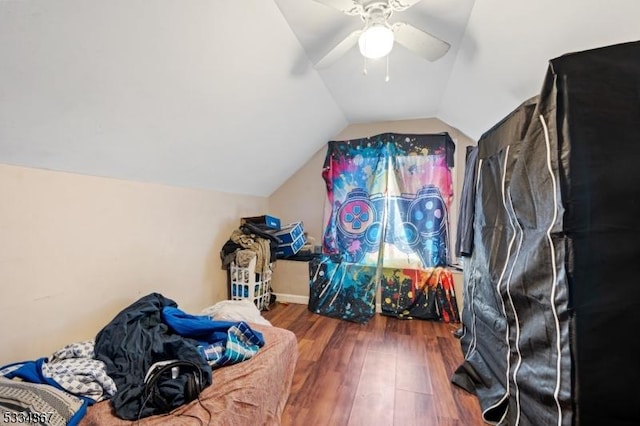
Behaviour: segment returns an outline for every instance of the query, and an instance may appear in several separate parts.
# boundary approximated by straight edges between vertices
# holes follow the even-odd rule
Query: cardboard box
[[[279,245],[276,251],[277,258],[285,258],[293,255],[297,253],[302,247],[306,241],[304,234],[300,234],[296,239],[291,242],[287,244],[283,244]]]
[[[302,222],[297,222],[282,226],[279,231],[267,231],[272,235],[276,237],[280,240],[280,244],[290,244],[304,234]]]
[[[248,222],[254,224],[262,229],[269,230],[281,230],[281,223],[280,219],[269,215],[261,215],[263,216],[247,217],[241,218],[241,225]]]

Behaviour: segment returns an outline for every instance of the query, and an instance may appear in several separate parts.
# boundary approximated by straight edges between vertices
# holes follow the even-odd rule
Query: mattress
[[[100,402],[90,407],[81,422],[81,426],[101,425],[106,426],[125,425],[134,423],[144,425],[192,425],[198,423],[197,418],[204,424],[236,426],[253,425],[279,425],[290,391],[298,354],[296,337],[292,332],[280,328],[262,325],[251,324],[252,328],[263,333],[265,344],[256,356],[247,361],[213,370],[213,384],[203,390],[198,399],[180,407],[168,414],[148,417],[136,422],[122,420],[114,415],[109,401]]]

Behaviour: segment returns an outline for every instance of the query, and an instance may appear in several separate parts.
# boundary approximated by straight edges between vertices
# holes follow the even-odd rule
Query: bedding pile
[[[82,420],[80,426],[149,426],[182,425],[186,426],[203,425],[243,426],[252,425],[277,426],[283,424],[282,415],[289,396],[298,357],[298,345],[296,337],[291,331],[276,327],[252,324],[252,328],[263,335],[265,344],[256,355],[248,361],[213,369],[213,384],[202,391],[198,399],[177,408],[168,414],[147,417],[139,421],[126,421],[114,415],[109,401],[102,401],[88,408],[87,413]]]
[[[168,404],[156,405],[149,391],[149,379],[153,368],[159,364],[178,361],[195,368],[198,372],[198,394],[212,383],[212,370],[224,366],[239,363],[255,356],[265,344],[263,333],[253,329],[245,321],[217,321],[206,315],[191,315],[179,309],[174,301],[156,292],[143,297],[120,312],[92,340],[68,344],[48,357],[10,364],[0,368],[0,409],[4,417],[26,420],[25,413],[51,413],[51,419],[46,419],[45,424],[78,424],[89,406],[101,401],[108,403],[116,416],[126,420],[136,420],[155,415],[164,414],[189,402],[188,395],[193,391],[189,369],[172,369],[171,374],[153,386],[154,397],[158,392]],[[59,413],[53,408],[66,407]]]
[[[255,324],[272,325],[269,321],[262,316],[260,311],[254,303],[248,300],[224,300],[226,301],[221,301],[212,306],[206,308],[202,310],[201,315],[206,315],[213,320],[240,321],[250,322]]]

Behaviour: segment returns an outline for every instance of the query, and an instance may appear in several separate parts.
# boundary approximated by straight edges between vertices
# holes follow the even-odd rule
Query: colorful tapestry
[[[323,252],[331,256],[323,259],[323,268],[333,273],[319,281],[323,283],[322,291],[318,293],[312,288],[311,295],[322,295],[322,301],[316,300],[312,302],[322,312],[345,319],[363,322],[373,316],[376,284],[387,285],[382,278],[382,268],[414,269],[418,270],[446,265],[449,259],[448,242],[448,211],[453,194],[451,170],[455,146],[447,133],[426,135],[383,134],[364,139],[330,142],[322,174],[327,186],[327,198],[323,239]],[[355,306],[369,305],[369,310],[353,311]]]
[[[435,320],[440,320],[451,323],[460,321],[453,281],[453,277],[450,271],[442,267],[422,269],[405,269],[383,268],[381,281],[382,313],[400,318],[417,318]]]
[[[310,287],[309,310],[327,316],[361,323],[365,323],[374,315],[375,309],[376,283],[376,267],[342,262],[340,256],[319,256],[312,259],[309,264],[310,278]]]

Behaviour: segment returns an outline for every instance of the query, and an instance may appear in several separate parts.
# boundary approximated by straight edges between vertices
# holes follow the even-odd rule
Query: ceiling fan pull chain
[[[363,75],[366,76],[368,72],[367,69],[367,58],[363,56]]]
[[[389,53],[386,57],[386,69],[385,82],[389,82],[390,79],[389,74],[389,55],[390,57]]]

